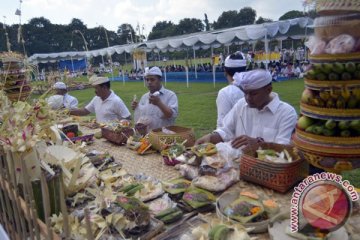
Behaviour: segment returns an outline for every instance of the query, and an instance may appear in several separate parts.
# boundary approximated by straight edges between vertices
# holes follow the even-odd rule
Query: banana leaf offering
[[[187,189],[183,196],[182,200],[189,205],[194,209],[196,209],[213,203],[214,201],[215,203],[216,198],[213,194],[205,190],[198,188],[192,187],[188,189]]]
[[[246,196],[241,196],[224,209],[224,214],[232,219],[236,220],[242,223],[243,224],[250,222],[254,219],[260,216],[264,213],[264,208],[263,204],[259,201],[248,197]]]
[[[185,192],[190,186],[192,182],[182,178],[177,178],[179,179],[174,179],[167,182],[162,182],[164,191],[165,191],[171,194],[177,194]]]
[[[210,156],[216,153],[217,153],[217,149],[215,145],[211,143],[206,143],[198,145],[192,147],[192,151],[198,156],[200,157],[205,156]]]
[[[124,211],[124,215],[127,220],[134,223],[130,225],[129,229],[124,229],[127,230],[130,234],[142,231],[149,226],[150,220],[150,212],[148,207],[142,202],[136,198],[132,197],[130,197],[118,196],[115,203],[121,207]]]
[[[186,149],[184,145],[183,144],[175,143],[173,144],[167,148],[161,151],[161,154],[163,157],[165,164],[172,166],[173,166],[180,163],[180,161],[176,158],[181,155],[185,152]]]

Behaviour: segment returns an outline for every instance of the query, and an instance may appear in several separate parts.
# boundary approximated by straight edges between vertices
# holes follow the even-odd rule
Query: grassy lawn
[[[166,87],[176,92],[179,102],[179,116],[176,122],[177,125],[190,127],[194,128],[197,138],[215,129],[217,116],[215,100],[218,92],[225,84],[218,83],[215,88],[214,88],[212,83],[190,83],[190,87],[186,88],[186,83],[179,83],[169,82]],[[291,80],[273,84],[274,90],[275,92],[279,93],[281,99],[289,103],[299,112],[299,102],[304,86],[303,79]],[[122,82],[112,82],[112,88],[122,99],[131,111],[130,105],[134,95],[136,94],[138,99],[147,91],[142,82],[126,82],[124,86]],[[93,89],[82,90],[72,91],[70,94],[78,98],[80,106],[86,105],[92,98],[95,94]]]

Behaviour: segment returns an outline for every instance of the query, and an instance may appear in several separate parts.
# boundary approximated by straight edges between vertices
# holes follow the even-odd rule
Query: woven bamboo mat
[[[137,174],[142,173],[148,176],[154,177],[160,180],[165,180],[180,177],[180,174],[173,167],[165,165],[160,154],[155,153],[142,156],[129,149],[124,146],[118,146],[113,144],[102,138],[103,139],[95,139],[94,143],[87,148],[101,151],[106,151],[114,156],[115,160],[123,164],[124,169],[128,171],[131,174]],[[244,191],[254,192],[267,198],[271,198],[277,201],[281,208],[282,209],[290,209],[290,203],[292,192],[292,190],[286,194],[282,194],[266,188],[240,180],[239,182],[228,189],[229,191],[237,189]],[[346,229],[352,233],[354,237],[351,239],[360,239],[360,215],[360,201],[358,201],[353,209],[353,213],[351,217],[345,225]],[[252,234],[249,236],[254,237],[258,240],[265,240],[270,239],[269,234],[266,233],[262,234]],[[94,130],[87,129],[81,130],[85,133],[93,133]]]
[[[172,167],[164,164],[161,155],[154,153],[146,155],[137,155],[134,151],[129,149],[124,146],[120,146],[113,144],[109,142],[104,139],[95,139],[94,143],[88,147],[91,150],[106,151],[110,153],[114,157],[115,161],[120,162],[123,166],[126,171],[131,174],[138,174],[142,173],[148,176],[151,176],[160,180],[168,180],[174,178],[176,178],[180,176],[179,172]]]

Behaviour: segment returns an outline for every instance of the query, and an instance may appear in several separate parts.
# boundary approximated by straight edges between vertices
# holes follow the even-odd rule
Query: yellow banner
[[[272,52],[267,54],[265,53],[255,53],[254,61],[260,61],[258,62],[269,60],[269,61],[273,61],[280,60],[280,53],[276,52]]]

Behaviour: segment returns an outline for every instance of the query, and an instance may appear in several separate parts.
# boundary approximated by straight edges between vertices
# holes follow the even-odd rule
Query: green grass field
[[[166,88],[173,90],[177,94],[179,102],[179,116],[177,119],[176,124],[182,126],[190,127],[194,128],[197,137],[199,137],[214,130],[216,126],[216,120],[217,116],[215,100],[216,100],[217,92],[226,84],[217,83],[215,89],[212,83],[190,83],[190,87],[188,89],[185,83],[167,83]],[[304,88],[304,83],[302,79],[297,80],[291,80],[273,84],[274,90],[275,92],[279,93],[281,99],[292,105],[298,112],[301,94]],[[136,94],[138,99],[148,90],[144,86],[143,82],[126,82],[124,86],[122,82],[112,82],[112,88],[117,95],[119,95],[131,111],[130,105],[134,95]],[[70,94],[78,98],[80,106],[85,106],[92,98],[95,94],[93,89],[88,89],[84,90],[71,91]]]

